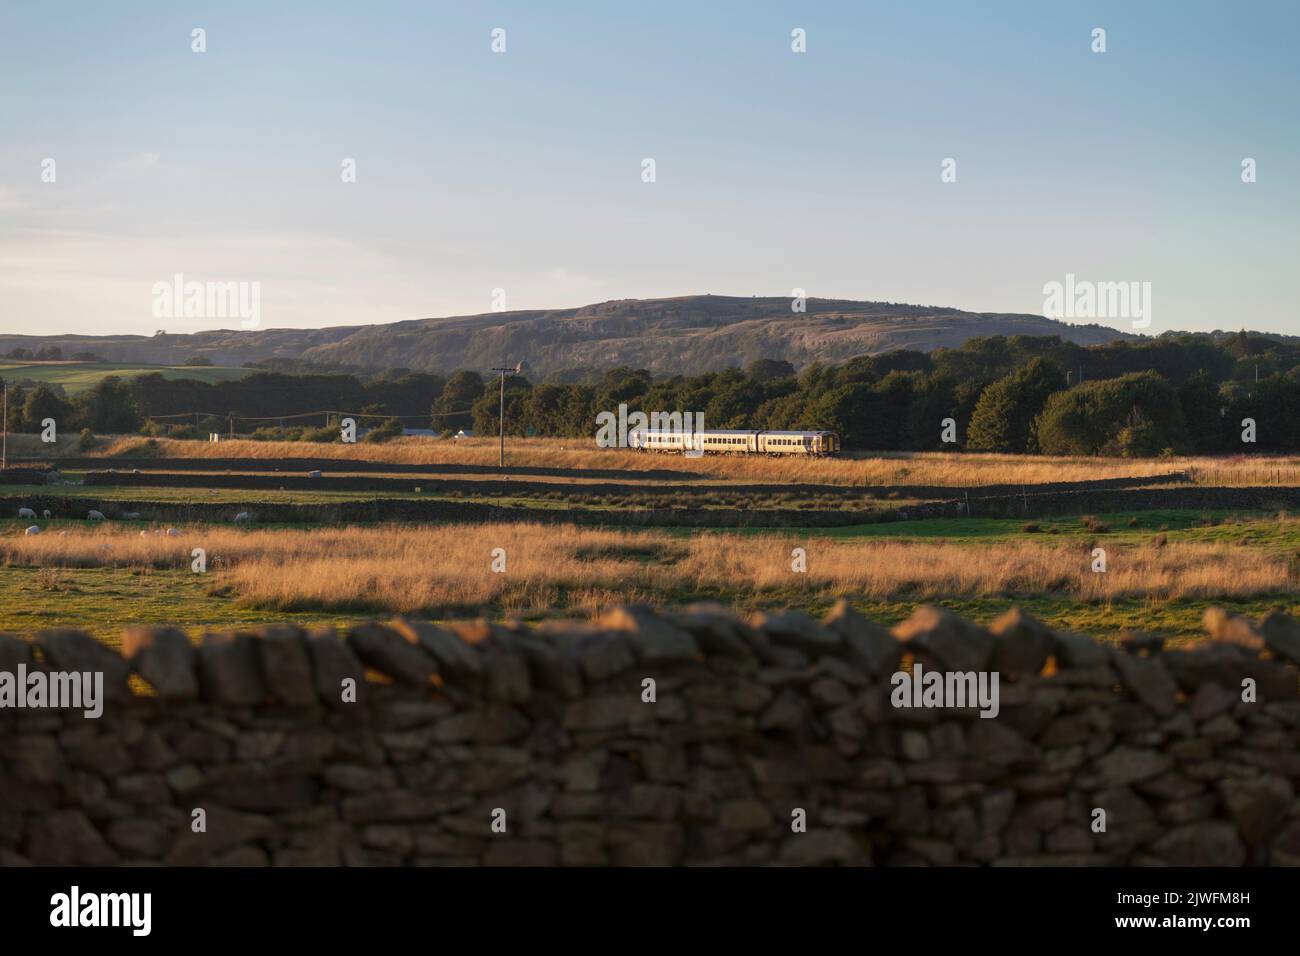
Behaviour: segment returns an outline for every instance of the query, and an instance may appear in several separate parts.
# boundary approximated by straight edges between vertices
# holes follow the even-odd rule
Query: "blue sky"
[[[1150,281],[1152,331],[1247,327],[1300,334],[1292,277],[1300,260],[1299,4],[1289,2],[587,3],[0,2],[0,330],[35,333],[186,332],[238,323],[152,316],[152,285],[179,273],[192,280],[260,282],[263,327],[356,324],[488,311],[499,287],[509,309],[558,307],[616,298],[696,293],[827,296],[1041,314],[1048,281]],[[1258,182],[1241,183],[1242,158],[1257,160]],[[193,28],[207,30],[207,53],[190,52]],[[940,182],[941,161],[957,160],[957,182]],[[790,51],[793,28],[807,31],[807,53]],[[490,51],[494,27],[506,29],[506,54]],[[1093,28],[1107,30],[1105,54],[1090,51]],[[356,159],[357,182],[341,182],[343,159]],[[643,158],[656,160],[656,182],[641,182]],[[56,160],[56,182],[40,181],[44,158]]]

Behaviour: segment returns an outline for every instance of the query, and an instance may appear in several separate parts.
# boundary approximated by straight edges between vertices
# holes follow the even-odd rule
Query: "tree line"
[[[1283,340],[1243,333],[1231,336],[1183,335],[1084,347],[1049,337],[987,337],[929,353],[905,350],[797,370],[787,362],[768,359],[705,375],[655,378],[646,370],[619,368],[591,374],[586,382],[531,382],[525,375],[506,375],[505,430],[515,436],[592,438],[598,413],[626,404],[629,410],[702,413],[707,428],[835,430],[848,448],[879,451],[963,449],[994,452],[1140,456],[1237,451],[1300,452],[1300,349]],[[38,432],[43,418],[54,418],[62,428],[197,437],[235,422],[238,432],[260,438],[331,440],[337,437],[336,423],[326,417],[296,421],[293,416],[332,410],[359,414],[375,440],[400,434],[403,426],[493,434],[498,430],[498,380],[467,369],[445,377],[402,369],[369,378],[358,374],[255,372],[240,380],[213,383],[148,374],[130,378],[108,377],[71,399],[53,384],[10,388],[9,429]],[[1243,445],[1244,419],[1253,422],[1254,445]],[[956,444],[944,441],[945,429],[956,436]]]

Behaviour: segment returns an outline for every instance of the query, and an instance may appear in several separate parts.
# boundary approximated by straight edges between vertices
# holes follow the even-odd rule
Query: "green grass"
[[[306,625],[347,624],[364,617],[386,617],[385,613],[268,610],[245,605],[220,590],[219,572],[200,577],[183,570],[147,570],[122,568],[41,570],[16,566],[0,566],[0,629],[24,634],[52,626],[81,626],[112,645],[132,623],[172,623],[196,632],[207,629],[291,621]],[[1273,514],[1176,511],[1097,515],[1112,530],[1102,533],[1089,529],[1078,515],[1038,521],[1040,528],[1056,527],[1057,534],[1024,532],[1024,520],[952,518],[823,529],[745,529],[739,533],[855,539],[903,538],[979,545],[1001,541],[1028,540],[1047,544],[1065,539],[1140,545],[1163,533],[1171,545],[1183,542],[1215,543],[1300,553],[1300,521],[1283,521]],[[984,624],[1011,607],[1020,607],[1053,626],[1113,639],[1128,629],[1166,633],[1175,644],[1203,637],[1202,616],[1209,605],[1257,619],[1276,607],[1300,613],[1300,597],[1280,592],[1246,598],[1159,600],[1135,597],[1089,602],[1065,593],[985,595],[974,599],[933,601]],[[762,591],[724,586],[704,589],[663,587],[646,597],[671,605],[714,599],[747,610],[799,607],[819,616],[830,604],[795,587]],[[259,501],[323,502],[374,498],[373,493],[223,491],[213,497],[192,489],[148,489],[152,499],[251,503]],[[875,601],[850,593],[844,595],[871,619],[890,625],[911,615],[916,603],[907,600]],[[87,493],[138,501],[139,489],[86,489]],[[0,519],[0,533],[19,534],[28,521]],[[646,528],[684,538],[702,533],[698,528]],[[502,504],[553,506],[557,503],[508,498]],[[50,530],[81,525],[82,521],[39,522]],[[504,616],[505,609],[488,605],[480,612],[492,617]],[[562,607],[555,613],[572,615]]]
[[[1225,543],[1267,547],[1283,550],[1300,548],[1300,521],[1279,521],[1275,512],[1169,510],[1140,512],[1098,513],[1095,517],[1110,530],[1102,532],[1088,528],[1080,516],[1071,515],[1033,520],[1040,530],[1025,532],[1025,519],[947,518],[888,522],[827,528],[804,529],[808,535],[833,539],[896,539],[980,543],[1015,541],[1035,541],[1046,544],[1063,539],[1132,544],[1149,543],[1157,534],[1164,534],[1169,542]],[[788,536],[792,529],[770,528],[727,529],[735,533]],[[683,535],[699,532],[691,528],[660,529]]]
[[[122,631],[133,624],[173,624],[198,632],[204,629],[220,629],[284,621],[310,626],[325,624],[345,625],[361,618],[357,615],[271,613],[242,605],[231,599],[209,591],[218,582],[213,571],[202,577],[186,570],[149,570],[114,568],[45,570],[25,567],[0,567],[0,608],[4,608],[0,628],[22,635],[53,627],[74,627],[88,631],[110,646],[118,646]]]
[[[73,362],[0,363],[0,376],[12,382],[34,381],[61,385],[67,394],[72,395],[92,388],[101,380],[110,376],[130,377],[158,372],[168,379],[191,379],[211,384],[243,378],[251,373],[249,369],[217,366],[172,366],[131,364]]]
[[[390,617],[387,613],[269,610],[249,606],[221,593],[219,571],[201,577],[185,570],[107,568],[45,570],[8,565],[0,568],[0,629],[26,635],[48,628],[74,626],[88,631],[107,644],[116,647],[123,629],[135,624],[169,624],[181,626],[196,637],[201,631],[284,622],[310,627],[325,625],[344,627],[359,620]],[[971,620],[986,624],[1011,607],[1020,607],[1056,628],[1070,629],[1112,640],[1127,630],[1155,631],[1168,635],[1173,645],[1203,638],[1202,616],[1209,605],[1257,619],[1276,607],[1300,614],[1300,602],[1292,595],[1239,599],[1153,601],[1137,598],[1091,603],[1063,595],[1000,595],[974,599],[933,601]],[[725,591],[677,593],[667,589],[653,597],[671,605],[711,599],[736,604],[742,611],[797,607],[819,616],[829,609],[830,601],[812,601],[794,588],[740,596]],[[904,601],[872,601],[846,594],[855,607],[872,620],[891,626],[911,615],[916,603]],[[504,615],[501,608],[488,607],[481,610],[490,617]]]

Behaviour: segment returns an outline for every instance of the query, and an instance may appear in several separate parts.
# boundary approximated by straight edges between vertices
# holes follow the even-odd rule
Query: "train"
[[[683,453],[829,456],[842,450],[837,433],[826,431],[702,430],[689,433],[677,430],[634,429],[628,432],[628,446],[639,450]]]

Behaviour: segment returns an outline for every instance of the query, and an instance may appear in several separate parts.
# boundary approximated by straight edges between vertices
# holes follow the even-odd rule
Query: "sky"
[[[1293,284],[1300,256],[1300,3],[1278,2],[680,2],[178,2],[0,2],[0,331],[11,333],[146,334],[240,327],[226,315],[157,313],[157,283],[256,283],[262,328],[368,324],[443,315],[574,306],[603,300],[705,293],[845,298],[1043,314],[1049,282],[1150,282],[1149,332],[1246,328],[1300,334]],[[1256,181],[1241,181],[1245,158],[1255,160]],[[804,30],[807,52],[793,52],[793,30]],[[1095,28],[1105,29],[1105,52],[1093,52]],[[505,52],[492,51],[495,29],[504,30]],[[204,31],[206,52],[193,51],[195,29]]]

